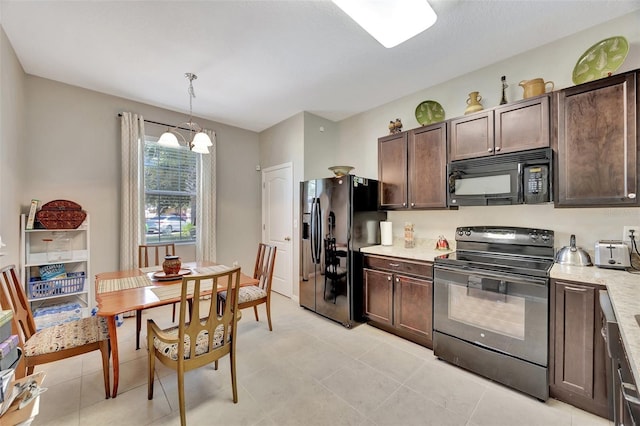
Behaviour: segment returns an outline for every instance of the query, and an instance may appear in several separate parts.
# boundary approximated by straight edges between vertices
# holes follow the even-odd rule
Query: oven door
[[[461,270],[437,265],[434,269],[434,330],[438,331],[474,344],[543,366],[548,365],[548,279],[542,278],[516,276],[482,270]]]

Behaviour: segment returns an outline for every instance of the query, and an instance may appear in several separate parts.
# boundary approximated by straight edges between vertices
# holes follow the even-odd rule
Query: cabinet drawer
[[[413,275],[432,279],[433,275],[432,262],[422,262],[405,260],[401,260],[397,258],[365,255],[364,265],[366,268],[377,269]]]

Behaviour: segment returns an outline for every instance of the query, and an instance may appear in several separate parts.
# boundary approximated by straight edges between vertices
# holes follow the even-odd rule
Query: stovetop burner
[[[459,227],[456,231],[457,252],[435,258],[435,265],[446,265],[466,270],[477,269],[540,277],[548,277],[554,262],[553,231],[529,228],[507,227]]]

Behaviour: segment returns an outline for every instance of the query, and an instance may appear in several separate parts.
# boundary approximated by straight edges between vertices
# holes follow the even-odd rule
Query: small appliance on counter
[[[587,252],[580,247],[576,247],[576,240],[575,235],[572,234],[570,238],[570,246],[563,246],[557,253],[555,259],[558,264],[574,266],[592,266],[591,257]]]
[[[630,267],[630,262],[629,247],[621,241],[609,240],[600,240],[595,245],[595,265],[600,268],[623,269]]]

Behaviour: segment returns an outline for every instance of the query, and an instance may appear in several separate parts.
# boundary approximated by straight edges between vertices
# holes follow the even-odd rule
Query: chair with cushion
[[[166,243],[164,244],[147,244],[139,245],[138,250],[138,268],[146,268],[152,266],[161,266],[165,256],[175,256],[175,243]],[[140,349],[139,339],[142,323],[142,310],[136,310],[136,349]],[[174,302],[172,310],[172,321],[175,323],[176,305]]]
[[[181,425],[186,425],[185,402],[185,389],[184,373],[214,362],[217,370],[217,361],[225,355],[230,354],[232,390],[234,403],[238,402],[236,375],[236,344],[237,324],[240,314],[237,303],[240,284],[240,268],[236,267],[216,274],[202,275],[190,275],[182,277],[181,300],[177,326],[167,329],[160,329],[151,318],[147,323],[147,334],[149,353],[148,390],[148,400],[153,399],[155,361],[156,357],[163,365],[176,370],[177,375]],[[218,286],[224,287],[227,294],[232,294],[231,301],[219,314],[215,297],[202,299],[199,303],[194,303],[190,315],[187,302],[191,297],[195,300],[200,300],[200,296],[206,288],[219,288]],[[199,315],[202,310],[204,316]]]
[[[18,278],[15,265],[10,265],[0,270],[0,305],[5,309],[11,309],[14,314],[15,325],[19,336],[19,343],[22,349],[24,362],[20,362],[16,371],[16,377],[22,377],[33,373],[35,366],[98,350],[101,352],[105,392],[106,398],[110,398],[109,371],[110,345],[107,326],[105,318],[94,316],[60,324],[37,331],[30,305],[23,286]]]
[[[269,245],[260,242],[256,260],[253,277],[260,282],[254,286],[245,286],[240,289],[238,306],[240,310],[253,306],[256,321],[259,321],[257,306],[264,303],[266,308],[269,330],[272,331],[272,327],[270,307],[271,285],[277,247]],[[218,295],[219,304],[222,308],[226,302],[226,292],[220,292]]]

